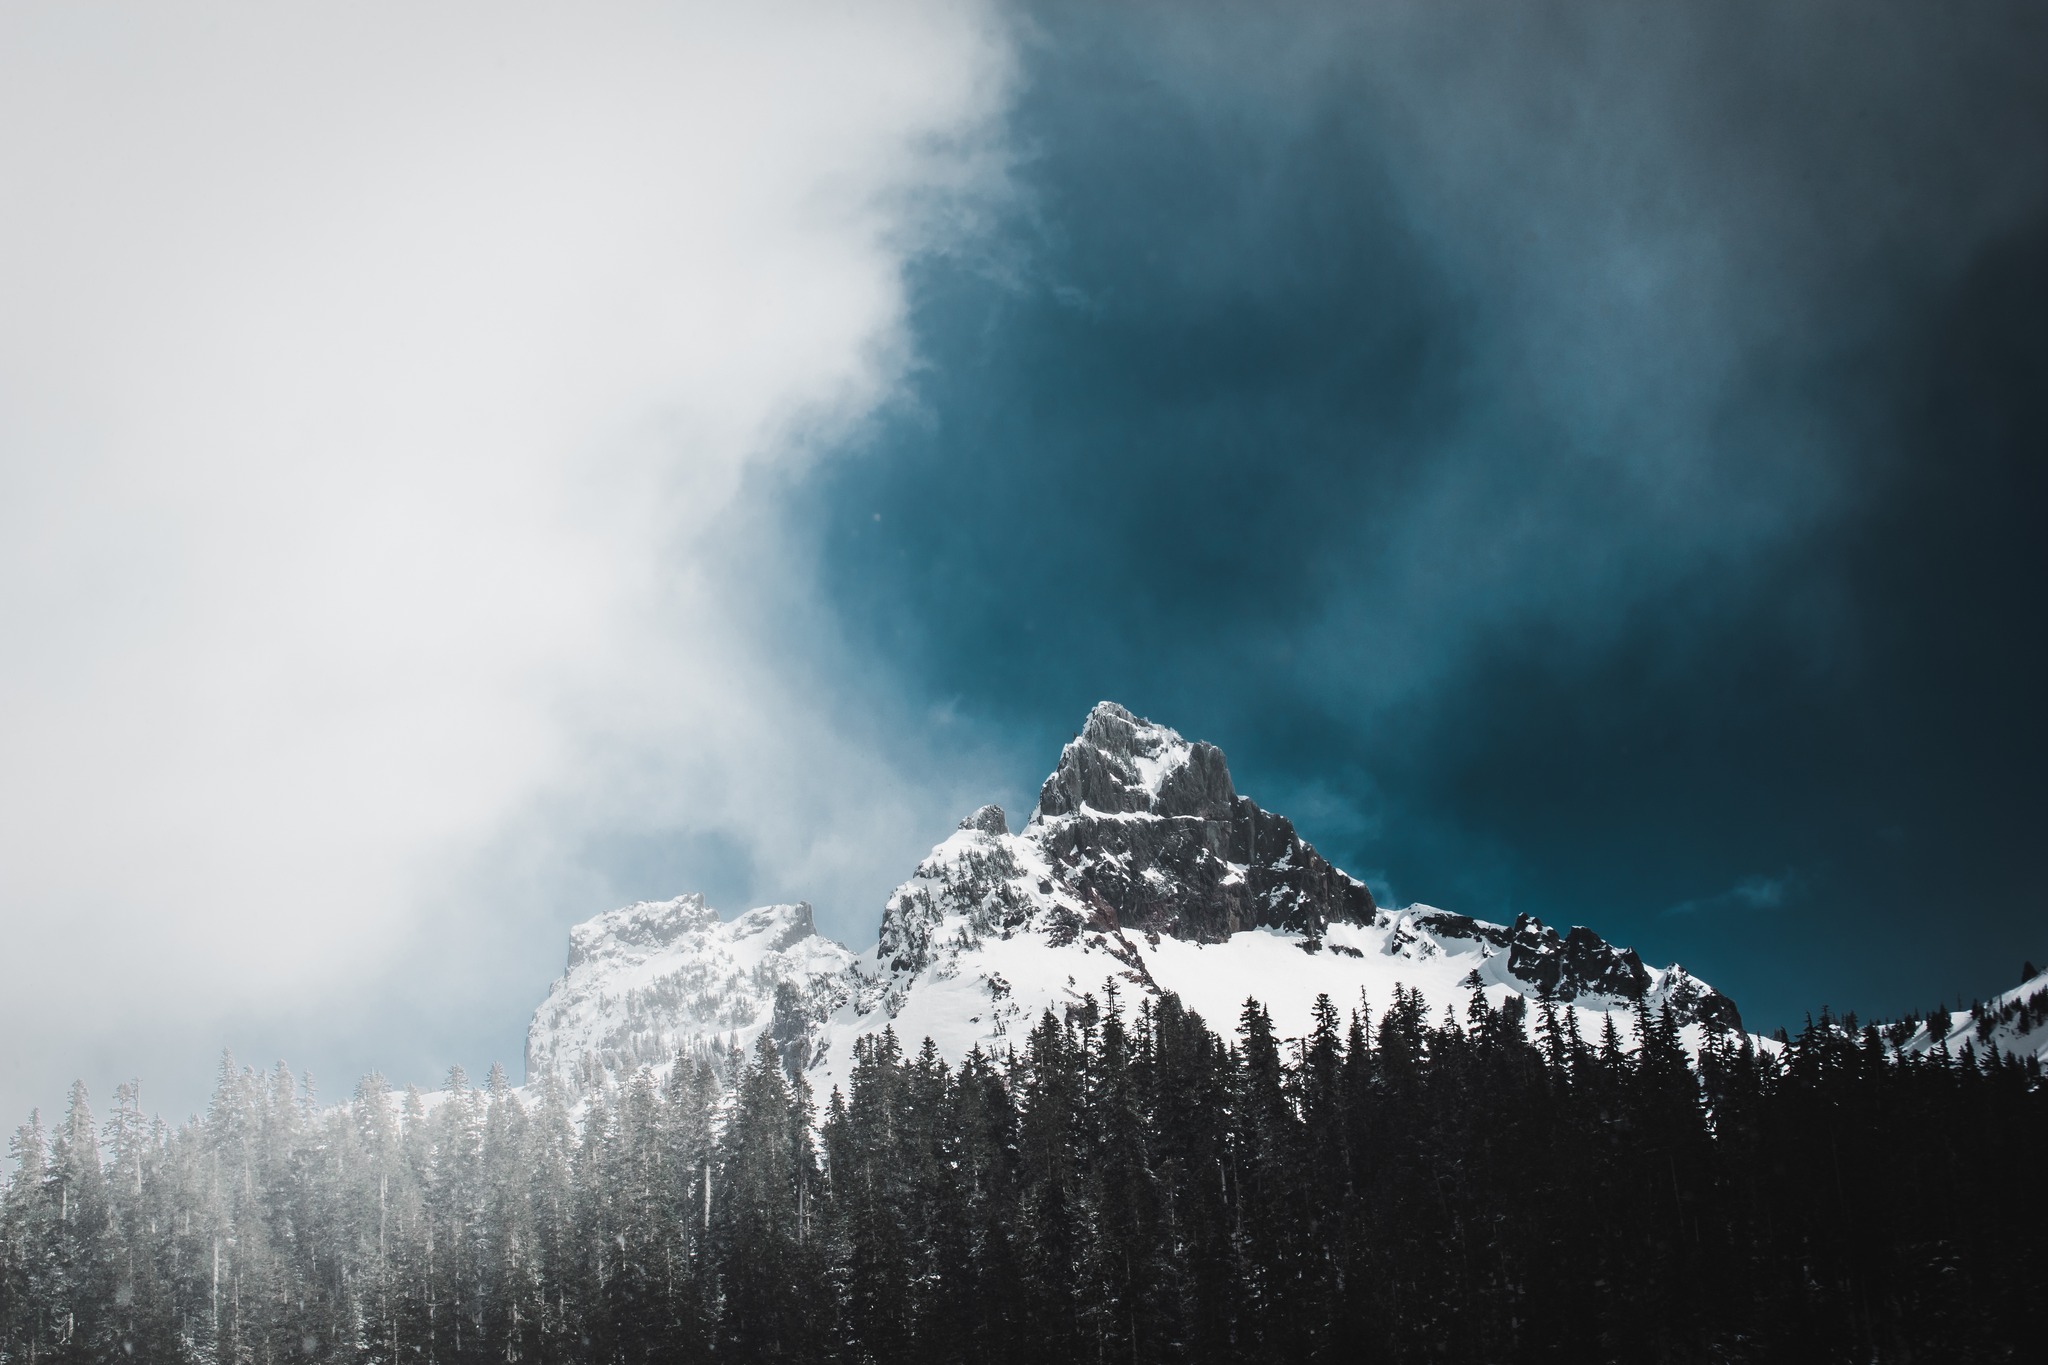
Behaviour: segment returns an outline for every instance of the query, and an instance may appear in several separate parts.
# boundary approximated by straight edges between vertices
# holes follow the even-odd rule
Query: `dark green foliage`
[[[1695,1063],[1669,1017],[1648,1011],[1588,1042],[1571,1012],[1482,997],[1432,1022],[1419,995],[1401,989],[1378,1017],[1318,999],[1307,1038],[1278,1038],[1265,1008],[1247,1001],[1229,1046],[1170,995],[1127,1009],[1113,988],[1038,1022],[1018,1054],[946,1064],[928,1041],[909,1057],[889,1032],[857,1043],[847,1093],[828,1096],[821,1116],[768,1033],[751,1057],[686,1058],[591,1099],[579,1121],[552,1081],[521,1097],[496,1069],[480,1089],[456,1071],[433,1103],[370,1078],[332,1109],[281,1068],[265,1076],[225,1062],[207,1115],[175,1131],[146,1118],[130,1086],[98,1129],[80,1087],[54,1130],[32,1115],[11,1142],[14,1170],[0,1202],[0,1362],[692,1362],[1256,1362],[1284,1360],[1615,1361],[1988,1361],[2030,1359],[2048,1283],[2037,1245],[2048,1207],[2033,1171],[2048,1146],[2048,1098],[2036,1069],[1976,1047],[1901,1060],[1878,1028],[1820,1015],[1775,1055],[1736,1035],[1708,1036]]]

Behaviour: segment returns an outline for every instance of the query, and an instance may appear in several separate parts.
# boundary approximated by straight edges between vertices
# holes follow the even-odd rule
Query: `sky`
[[[703,889],[723,909],[806,897],[825,932],[865,947],[888,891],[963,813],[992,798],[1020,815],[1090,704],[1107,696],[1227,751],[1237,784],[1392,902],[1585,925],[1713,981],[1765,1029],[1822,1006],[1884,1014],[2002,990],[2048,948],[2036,853],[2048,804],[2048,331],[2048,18],[2031,5],[1388,3],[1264,13],[1246,4],[506,5],[12,5],[0,14],[0,1100],[10,1115],[133,1077],[172,1115],[202,1107],[220,1052],[308,1069],[331,1098],[367,1071],[432,1085],[451,1063],[511,1068],[574,922],[624,901]]]

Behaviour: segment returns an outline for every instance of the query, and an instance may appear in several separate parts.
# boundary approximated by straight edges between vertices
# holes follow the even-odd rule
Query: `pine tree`
[[[13,1168],[0,1209],[0,1333],[0,1344],[22,1359],[48,1357],[56,1347],[50,1318],[56,1287],[47,1253],[55,1220],[47,1203],[48,1140],[38,1111],[32,1111],[27,1122],[16,1129],[9,1143]]]
[[[574,1169],[576,1137],[568,1103],[558,1076],[550,1070],[541,1077],[539,1098],[529,1125],[524,1166],[527,1207],[531,1210],[533,1243],[529,1253],[534,1277],[520,1296],[532,1323],[523,1332],[536,1346],[536,1359],[549,1365],[578,1359],[581,1352],[583,1284]]]
[[[907,1080],[896,1035],[888,1029],[856,1042],[850,1080],[851,1094],[825,1125],[823,1139],[832,1179],[832,1230],[844,1263],[843,1292],[848,1330],[880,1358],[906,1358],[915,1332],[910,1280],[916,1272],[909,1223],[912,1190],[908,1189],[904,1127]]]
[[[1308,1164],[1299,1121],[1292,1107],[1270,1015],[1256,1000],[1248,1000],[1241,1013],[1238,1080],[1233,1148],[1238,1200],[1237,1251],[1246,1268],[1247,1296],[1244,1340],[1251,1349],[1274,1358],[1296,1358],[1312,1349],[1317,1325],[1304,1303],[1316,1286],[1305,1188]]]
[[[1136,1361],[1160,1360],[1178,1333],[1179,1296],[1162,1249],[1164,1221],[1163,1192],[1153,1165],[1137,1049],[1125,1026],[1114,981],[1106,984],[1100,1034],[1079,1119],[1090,1140],[1085,1158],[1094,1235],[1085,1282],[1094,1288],[1086,1303],[1097,1358]]]
[[[763,1034],[750,1063],[740,1073],[730,1117],[720,1145],[714,1217],[723,1305],[719,1328],[722,1352],[739,1361],[812,1361],[826,1358],[834,1330],[817,1241],[809,1235],[810,1204],[820,1185],[810,1134],[808,1094],[788,1081],[772,1039]]]
[[[1086,1208],[1080,1189],[1082,1151],[1078,1133],[1088,1057],[1084,1039],[1072,1025],[1057,1019],[1048,1008],[1028,1037],[1024,1060],[1019,1132],[1022,1183],[1020,1227],[1025,1284],[1024,1327],[1053,1357],[1070,1357],[1086,1350],[1082,1322]]]
[[[964,1227],[947,1230],[948,1239],[964,1232],[968,1242],[967,1273],[960,1278],[963,1301],[954,1304],[951,1343],[958,1359],[988,1363],[1030,1358],[1036,1354],[1021,1332],[1023,1317],[1015,1290],[1023,1275],[1017,1244],[1021,1199],[1017,1114],[1012,1090],[994,1062],[975,1048],[958,1071],[949,1098],[953,1139],[964,1186]],[[934,1349],[927,1358],[944,1358]]]

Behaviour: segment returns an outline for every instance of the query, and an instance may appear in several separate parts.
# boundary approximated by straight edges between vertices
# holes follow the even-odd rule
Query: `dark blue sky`
[[[1765,1028],[1819,1006],[1889,1012],[2002,988],[2048,951],[2040,862],[2048,685],[2048,80],[2048,13],[2030,5],[1322,6],[1278,22],[1245,6],[1037,6],[1023,15],[1023,94],[1011,117],[1015,188],[967,250],[919,261],[913,275],[914,392],[785,499],[841,627],[894,686],[1002,738],[1028,791],[1091,702],[1107,696],[1227,749],[1239,785],[1394,899],[1588,925],[1721,984]]]

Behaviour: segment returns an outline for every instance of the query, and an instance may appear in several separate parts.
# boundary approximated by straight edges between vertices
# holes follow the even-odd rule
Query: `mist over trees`
[[[928,1042],[907,1052],[891,1033],[861,1040],[847,1093],[815,1098],[765,1036],[751,1054],[685,1058],[592,1098],[580,1116],[548,1077],[522,1095],[496,1067],[480,1087],[456,1071],[440,1095],[395,1094],[376,1076],[328,1106],[282,1066],[265,1074],[224,1062],[208,1112],[178,1128],[144,1115],[132,1086],[97,1120],[79,1086],[60,1121],[20,1126],[0,1210],[0,1362],[402,1362],[1588,1360],[2018,1359],[2041,1326],[2048,1103],[2037,1066],[1974,1051],[1897,1058],[1875,1030],[1821,1015],[1775,1056],[1725,1033],[1692,1062],[1668,1017],[1640,1014],[1632,1046],[1614,1026],[1582,1038],[1572,1015],[1473,997],[1463,1017],[1427,1018],[1421,995],[1399,990],[1380,1012],[1320,1000],[1310,1036],[1282,1040],[1257,1002],[1247,1002],[1228,1043],[1170,995],[1129,1006],[1112,989],[1040,1020],[1016,1053],[948,1065]]]

